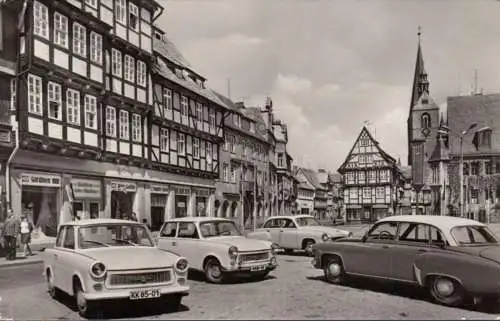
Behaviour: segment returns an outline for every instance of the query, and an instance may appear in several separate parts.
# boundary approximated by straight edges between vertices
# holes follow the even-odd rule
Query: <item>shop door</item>
[[[157,207],[155,206],[151,208],[151,231],[159,231],[164,222],[164,218],[165,208],[163,207]]]
[[[92,219],[99,218],[99,208],[100,203],[97,201],[84,200],[86,201],[77,201],[73,202],[73,215],[78,217],[78,219]]]

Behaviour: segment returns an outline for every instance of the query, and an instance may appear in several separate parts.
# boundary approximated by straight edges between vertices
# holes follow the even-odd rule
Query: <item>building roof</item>
[[[172,42],[164,35],[163,35],[162,39],[153,38],[153,50],[161,56],[166,59],[178,66],[191,71],[194,72],[194,71],[191,65],[187,60]]]
[[[311,186],[309,185],[304,182],[299,182],[298,187],[300,189],[314,190],[315,189],[311,184]]]
[[[448,97],[447,104],[447,114],[448,126],[451,133],[449,140],[450,153],[457,155],[460,153],[460,143],[457,137],[461,131],[466,130],[474,122],[478,123],[475,129],[464,137],[463,142],[463,149],[464,155],[470,154],[493,153],[500,153],[500,94],[489,94],[487,95],[461,96],[453,97]],[[473,137],[473,132],[484,127],[489,127],[492,129],[491,136],[491,148],[481,148],[477,151],[472,143]]]
[[[303,174],[310,184],[314,186],[314,188],[322,190],[326,190],[326,188],[322,185],[318,179],[317,174],[314,170],[305,168],[301,168],[298,170],[302,171]]]
[[[412,168],[413,167],[409,166],[398,165],[399,170],[402,174],[405,179],[411,179],[412,177]]]
[[[335,184],[342,183],[343,179],[342,175],[338,173],[329,173],[329,178],[331,182]]]

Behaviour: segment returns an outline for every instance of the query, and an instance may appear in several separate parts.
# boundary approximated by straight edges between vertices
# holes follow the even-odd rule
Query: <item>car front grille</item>
[[[158,284],[171,282],[172,276],[170,270],[163,270],[161,271],[150,272],[130,273],[114,273],[110,275],[109,282],[110,287],[111,286],[136,285]]]
[[[241,262],[244,263],[255,261],[259,261],[268,260],[269,258],[269,252],[265,251],[267,252],[254,253],[244,254],[240,254]]]

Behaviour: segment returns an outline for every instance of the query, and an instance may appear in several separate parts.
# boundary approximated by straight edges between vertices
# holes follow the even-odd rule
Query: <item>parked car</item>
[[[181,303],[182,297],[189,294],[189,287],[187,283],[188,261],[184,258],[176,254],[161,250],[156,247],[147,228],[143,224],[132,221],[113,219],[90,219],[65,223],[60,226],[54,248],[45,250],[44,274],[46,278],[50,295],[55,299],[61,291],[75,297],[79,313],[83,316],[93,314],[100,300],[119,299],[142,300],[158,299],[173,307],[178,307]]]
[[[351,232],[323,225],[312,216],[308,215],[294,215],[292,216],[277,216],[271,217],[266,220],[261,228],[247,234],[249,238],[272,241],[276,243],[287,252],[291,252],[295,250],[305,250],[308,255],[312,255],[312,246],[317,243],[348,237],[353,234]]]
[[[348,276],[359,276],[414,284],[427,289],[434,300],[441,304],[451,306],[461,306],[469,295],[475,299],[496,297],[499,293],[500,275],[500,242],[486,225],[473,220],[447,216],[434,216],[416,215],[414,216],[392,216],[380,220],[360,239],[348,239],[313,245],[314,257],[312,263],[317,269],[322,269],[326,280],[335,284],[345,283]]]
[[[277,267],[277,260],[275,256],[275,246],[270,242],[251,239],[243,236],[233,221],[227,219],[210,217],[186,217],[167,220],[160,231],[159,248],[174,252],[187,258],[190,263],[190,268],[204,272],[207,280],[212,283],[219,283],[231,276],[249,276],[256,279],[263,279],[267,277],[268,273]]]

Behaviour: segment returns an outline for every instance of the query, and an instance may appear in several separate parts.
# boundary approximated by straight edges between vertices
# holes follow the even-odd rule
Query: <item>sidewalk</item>
[[[32,256],[24,257],[22,252],[18,252],[17,255],[16,260],[8,261],[5,257],[1,257],[0,260],[0,269],[6,267],[19,266],[35,264],[38,264],[43,262],[44,252],[34,251]]]

